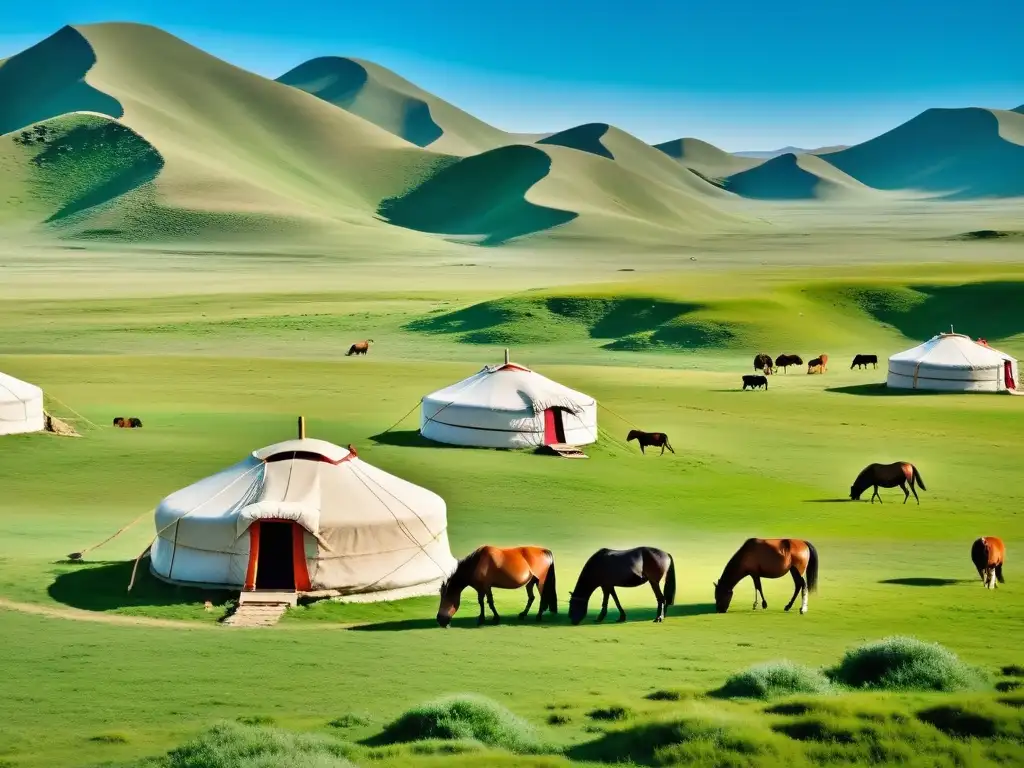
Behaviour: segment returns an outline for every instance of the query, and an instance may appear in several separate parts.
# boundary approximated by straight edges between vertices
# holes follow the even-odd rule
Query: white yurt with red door
[[[939,334],[919,345],[889,357],[887,386],[891,388],[933,391],[974,393],[1015,392],[1019,382],[1018,363],[1015,358],[990,346],[983,340],[972,340],[969,336],[952,332]]]
[[[376,468],[359,458],[353,447],[343,448],[326,441],[302,437],[256,450],[236,463],[165,498],[154,513],[157,535],[150,552],[150,570],[159,578],[177,584],[244,590],[275,590],[343,595],[370,601],[435,593],[457,564],[449,549],[445,501],[438,494]]]
[[[45,428],[44,405],[43,391],[37,386],[0,372],[0,435],[25,433],[41,431]]]
[[[425,438],[444,444],[507,449],[532,448],[553,444],[586,445],[597,441],[597,404],[594,398],[553,381],[526,367],[510,362],[507,349],[504,364],[487,366],[466,379],[425,396],[422,400],[420,433]]]

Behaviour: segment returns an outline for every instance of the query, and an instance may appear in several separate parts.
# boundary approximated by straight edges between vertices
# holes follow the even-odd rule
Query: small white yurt
[[[43,430],[45,425],[44,416],[43,391],[36,386],[0,372],[0,435],[34,432]]]
[[[160,579],[178,584],[246,590],[276,590],[351,596],[351,600],[372,601],[434,593],[455,567],[447,536],[446,505],[442,497],[363,462],[352,447],[343,448],[322,440],[301,438],[259,449],[237,463],[163,499],[155,513],[157,536],[151,550],[151,571]]]
[[[982,341],[974,341],[969,336],[950,332],[937,335],[925,343],[889,357],[887,384],[889,388],[957,392],[1015,392],[1019,380],[1017,360]]]
[[[422,398],[420,432],[423,437],[437,442],[455,445],[510,449],[527,448],[556,444],[580,446],[597,442],[597,404],[593,398],[557,383],[523,366],[511,363],[506,349],[504,364],[486,367],[464,380]]]

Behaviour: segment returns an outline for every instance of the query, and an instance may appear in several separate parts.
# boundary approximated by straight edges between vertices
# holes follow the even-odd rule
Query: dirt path
[[[129,626],[142,626],[181,629],[191,629],[224,631],[231,629],[219,623],[165,619],[89,611],[63,606],[28,603],[13,601],[0,597],[0,610],[7,610],[52,618]],[[359,624],[328,624],[316,622],[297,622],[274,626],[272,631],[323,630],[349,629]]]

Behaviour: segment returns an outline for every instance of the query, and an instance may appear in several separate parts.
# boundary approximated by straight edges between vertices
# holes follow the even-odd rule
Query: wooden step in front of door
[[[297,604],[297,594],[293,592],[261,591],[243,591],[240,595],[237,607],[233,613],[224,620],[224,625],[240,627],[264,627],[276,625],[287,609]]]
[[[580,447],[562,443],[553,443],[542,447],[539,451],[549,455],[556,455],[565,458],[584,459],[589,458]]]

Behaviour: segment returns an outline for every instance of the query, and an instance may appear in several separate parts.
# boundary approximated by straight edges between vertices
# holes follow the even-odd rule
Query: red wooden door
[[[544,411],[544,444],[549,445],[559,442],[557,438],[556,421],[556,413],[555,409],[549,408]]]
[[[1013,376],[1012,362],[1007,359],[1004,363],[1004,367],[1005,385],[1007,389],[1015,389],[1015,382]]]

